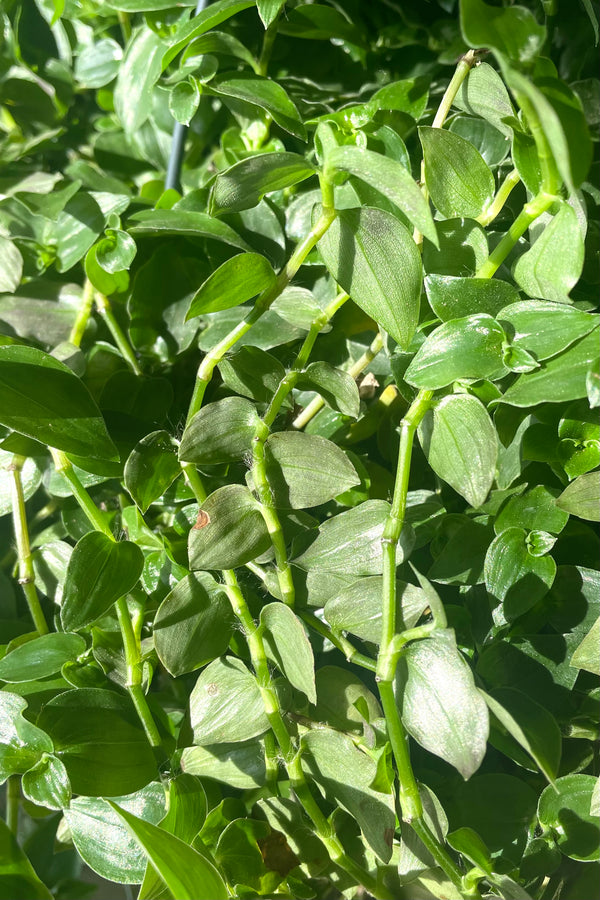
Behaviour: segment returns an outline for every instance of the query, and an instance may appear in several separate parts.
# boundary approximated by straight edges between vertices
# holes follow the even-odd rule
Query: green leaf
[[[562,303],[543,302],[538,300],[526,300],[509,304],[499,312],[497,318],[506,329],[508,335],[512,335],[511,346],[522,347],[535,355],[536,359],[543,360],[556,355],[593,330],[598,324],[598,317]]]
[[[188,45],[182,56],[183,62],[192,57],[212,54],[232,56],[242,60],[252,66],[257,64],[251,52],[238,39],[227,33],[211,31],[194,39]],[[196,23],[198,18],[194,18],[191,23]],[[212,4],[211,9],[216,6],[221,4]]]
[[[598,644],[600,636],[600,618],[598,618],[583,639],[573,654],[570,663],[571,666],[591,672],[596,675],[600,675],[600,660],[598,650]]]
[[[489,851],[479,835],[472,829],[468,827],[462,827],[448,834],[446,839],[449,845],[455,850],[460,853],[475,866],[490,876],[494,868],[493,867]]]
[[[563,81],[556,77],[542,77],[535,80],[536,86],[550,104],[559,121],[567,143],[569,158],[569,164],[574,185],[579,186],[586,178],[592,161],[593,151],[585,115],[580,97]]]
[[[254,406],[249,400],[237,397],[230,397],[207,405],[192,417],[183,435],[179,452],[180,459],[200,465],[212,465],[224,462],[232,462],[242,458],[251,449],[252,441],[261,422]]]
[[[579,476],[567,486],[556,501],[557,506],[568,513],[590,521],[600,521],[600,472],[596,471]]]
[[[9,683],[15,683],[28,681],[46,677],[60,671],[63,664],[78,657],[85,652],[86,642],[81,636],[74,634],[51,633],[41,635],[30,641],[14,648],[0,660],[0,679]]]
[[[380,500],[369,500],[322,523],[315,539],[309,547],[295,559],[295,563],[307,571],[326,571],[349,575],[363,576],[382,574],[382,555],[381,542],[384,524],[391,508],[387,502]],[[398,564],[407,558],[414,541],[414,534],[411,527],[403,529],[398,550]]]
[[[453,101],[453,105],[475,117],[481,117],[500,131],[506,136],[511,137],[512,129],[504,120],[513,118],[515,114],[508,92],[500,75],[492,66],[484,62],[480,62],[477,66],[471,68],[466,79],[462,83],[456,96]]]
[[[399,163],[378,153],[351,145],[345,145],[334,149],[326,155],[326,169],[343,171],[355,176],[382,193],[404,213],[412,224],[428,239],[438,246],[437,232],[427,203],[421,191],[407,169]]]
[[[285,369],[278,359],[260,348],[249,345],[242,347],[235,353],[224,358],[219,364],[219,370],[225,384],[236,393],[262,403],[268,403],[285,375]]]
[[[530,249],[518,258],[514,266],[513,273],[517,283],[529,296],[564,303],[569,301],[569,293],[576,284],[582,272],[584,257],[584,245],[579,222],[573,208],[568,204],[563,202],[558,212],[537,238]]]
[[[596,817],[590,814],[591,799],[596,780],[593,775],[573,774],[557,779],[556,784],[546,787],[539,798],[538,807],[538,818],[542,827],[552,828],[556,843],[564,855],[576,860],[589,861],[600,859],[600,834]]]
[[[271,603],[261,609],[260,626],[264,630],[263,637],[268,658],[279,668],[293,687],[305,693],[310,702],[316,703],[316,694],[313,652],[303,626],[292,610],[281,603]]]
[[[436,474],[465,498],[470,505],[476,508],[483,504],[494,480],[498,450],[496,431],[484,406],[477,398],[466,394],[454,394],[443,398],[425,418],[419,428],[419,440],[430,465]]]
[[[282,33],[293,37],[310,40],[323,40],[330,41],[333,37],[361,46],[365,42],[361,30],[352,24],[348,17],[338,10],[325,5],[304,3],[294,9],[290,10],[288,14],[278,25],[278,30]]]
[[[525,694],[512,688],[499,688],[488,694],[481,692],[489,709],[500,725],[502,732],[508,733],[525,751],[533,760],[550,783],[554,783],[557,775],[561,757],[561,733],[554,717],[542,706]],[[493,732],[490,741],[502,751],[502,742],[495,742]]]
[[[102,209],[97,201],[91,194],[81,191],[69,201],[52,226],[52,239],[55,243],[58,262],[57,267],[59,272],[66,272],[82,259],[104,228],[105,218]]]
[[[52,753],[53,747],[51,739],[46,733],[23,717],[23,712],[27,707],[27,701],[20,696],[3,690],[0,694],[0,782],[2,783],[12,774],[25,772],[39,761],[45,753]]]
[[[128,831],[145,853],[150,863],[173,896],[181,900],[227,900],[229,894],[222,878],[217,869],[209,859],[195,850],[190,845],[153,824],[137,817],[111,801],[107,801],[117,815],[124,823]]]
[[[425,288],[430,306],[436,315],[444,322],[477,314],[486,314],[494,316],[519,299],[518,293],[512,285],[498,279],[482,279],[433,274],[425,277]]]
[[[38,725],[47,732],[53,742],[55,754],[65,765],[74,793],[92,796],[115,796],[136,791],[155,779],[157,772],[154,754],[139,721],[136,711],[128,698],[113,691],[94,688],[79,688],[59,694],[45,705],[38,719]]]
[[[23,266],[23,258],[18,248],[12,241],[5,237],[0,236],[0,291],[11,293],[17,289],[21,281]]]
[[[67,452],[97,459],[118,459],[116,448],[110,438],[98,407],[85,386],[71,370],[53,357],[34,348],[22,346],[0,347],[0,423],[42,443]]]
[[[141,575],[144,561],[142,552],[138,546],[130,541],[115,542],[101,532],[91,531],[78,541],[69,560],[61,608],[61,621],[65,630],[70,631],[81,629],[90,624],[107,612],[116,601],[132,590]]]
[[[544,531],[556,534],[560,533],[568,522],[568,514],[556,507],[556,499],[558,492],[543,485],[538,485],[529,490],[509,499],[507,503],[503,505],[494,522],[494,529],[497,535],[507,529],[513,527],[523,528],[529,531]]]
[[[257,0],[257,8],[265,29],[274,22],[285,5],[285,0]]]
[[[122,820],[104,799],[91,797],[76,797],[64,814],[74,844],[80,856],[89,867],[103,878],[123,884],[136,884],[143,880],[147,862],[146,856],[126,828]],[[165,814],[165,792],[163,786],[154,782],[134,793],[113,798],[114,802],[126,811],[154,824],[158,824]]]
[[[71,787],[65,766],[58,758],[51,754],[44,754],[40,760],[33,767],[23,774],[21,783],[24,796],[38,806],[50,809],[61,810],[69,806],[72,796]]]
[[[373,116],[380,110],[394,110],[405,112],[418,122],[427,107],[429,92],[429,81],[427,77],[418,76],[414,78],[407,78],[385,85],[377,90],[368,102],[367,106]]]
[[[419,744],[455,767],[466,780],[479,768],[486,750],[489,727],[487,708],[475,685],[471,670],[457,649],[453,630],[436,630],[428,638],[410,644],[401,656],[395,685],[398,708],[407,730]]]
[[[96,42],[88,44],[82,47],[75,62],[74,73],[76,81],[83,87],[91,89],[97,89],[110,83],[118,74],[123,54],[122,48],[113,38],[102,38]]]
[[[530,538],[524,528],[510,527],[497,536],[491,544],[486,555],[484,574],[487,589],[492,596],[503,603],[505,620],[511,621],[523,614],[545,596],[552,584],[556,573],[556,564],[553,558],[546,555],[540,556],[531,553]]]
[[[187,575],[174,588],[161,603],[154,620],[153,631],[156,651],[163,665],[174,677],[197,669],[224,653],[232,635],[234,619],[229,600],[221,585],[205,573]]]
[[[486,314],[475,314],[462,318],[450,320],[437,328],[430,334],[414,356],[405,374],[405,380],[416,387],[431,390],[443,387],[461,378],[471,378],[478,379],[496,376],[503,373],[502,350],[505,334],[499,323]]]
[[[501,401],[517,407],[527,407],[546,402],[560,403],[585,397],[587,373],[590,365],[597,358],[598,331],[595,330],[561,353],[546,361],[535,371],[519,375],[506,391]]]
[[[192,569],[227,569],[241,566],[267,551],[272,544],[257,502],[246,487],[236,484],[229,484],[213,492],[204,503],[199,513],[197,522],[189,532],[189,551],[190,565]]]
[[[181,468],[177,458],[177,442],[165,431],[156,431],[147,435],[134,447],[125,464],[124,473],[125,486],[140,509],[143,513],[164,493],[181,472]]]
[[[166,209],[144,210],[130,217],[129,222],[133,223],[128,232],[135,236],[152,237],[163,237],[169,235],[186,236],[196,238],[211,238],[245,251],[251,250],[246,242],[228,225],[205,213],[178,209]]]
[[[430,579],[443,584],[450,584],[455,583],[473,585],[483,582],[483,571],[486,552],[493,537],[493,531],[491,527],[480,522],[474,522],[463,517],[459,525],[452,524],[452,529],[447,540],[442,546],[441,552],[437,547],[433,565],[427,574]]]
[[[210,83],[210,91],[222,97],[232,98],[237,101],[243,101],[246,107],[251,106],[257,106],[266,112],[276,124],[300,140],[306,141],[306,131],[299,113],[297,109],[282,86],[276,82],[250,73],[238,72],[234,74],[228,73],[214,78]]]
[[[39,878],[32,864],[19,845],[14,835],[4,820],[0,818],[0,878],[2,882],[2,897],[11,900],[21,898],[29,900],[51,900],[54,896]]]
[[[220,266],[201,286],[193,297],[185,320],[199,315],[231,308],[242,304],[274,285],[276,277],[272,267],[264,256],[254,253],[247,253],[232,257]]]
[[[316,390],[323,398],[329,406],[345,415],[358,418],[360,406],[360,396],[355,379],[348,373],[336,368],[324,361],[315,361],[308,366],[296,381],[296,388],[300,390]]]
[[[267,476],[272,493],[275,506],[296,509],[308,508],[325,503],[361,482],[354,467],[344,452],[332,442],[322,437],[301,432],[281,432],[268,436],[264,449]]]
[[[184,748],[181,759],[182,769],[203,779],[213,779],[240,790],[252,790],[265,784],[266,778],[266,771],[264,745],[259,741],[255,739],[245,742],[216,744]]]
[[[341,731],[363,731],[365,723],[373,722],[382,715],[381,708],[375,696],[353,672],[334,666],[323,666],[316,671],[317,704],[313,712],[314,721],[323,721]]]
[[[237,13],[256,5],[256,0],[218,0],[202,10],[193,18],[180,24],[171,38],[169,48],[163,56],[162,65],[163,69],[195,38],[214,28]],[[152,2],[152,0],[118,0],[118,2]]]
[[[395,826],[394,795],[373,790],[370,786],[376,775],[376,762],[356,747],[349,736],[330,730],[322,731],[314,730],[302,737],[302,763],[305,770],[324,790],[333,801],[347,810],[356,820],[367,842],[380,859],[386,862],[390,859]]]
[[[211,192],[209,206],[211,214],[228,213],[248,209],[257,205],[264,195],[300,183],[315,174],[315,168],[298,154],[280,151],[254,155],[240,161],[217,175]]]
[[[203,746],[220,743],[245,741],[262,734],[269,729],[269,723],[258,684],[244,663],[236,657],[226,656],[215,660],[206,667],[197,680],[190,697],[190,721],[194,734],[194,743]]]
[[[508,7],[493,7],[479,0],[460,0],[460,23],[464,40],[472,47],[486,47],[517,61],[523,63],[531,61],[540,52],[546,37],[546,28],[538,24],[532,12],[522,6],[517,5]]]
[[[169,108],[174,119],[178,122],[184,125],[189,125],[198,108],[200,101],[200,91],[196,80],[188,77],[188,79],[180,82],[174,86],[169,97]]]
[[[434,204],[444,218],[461,217],[477,218],[494,198],[495,182],[491,171],[476,148],[467,140],[452,132],[439,128],[423,126],[419,128],[419,135],[423,149],[426,184]]]
[[[419,305],[422,281],[421,258],[410,233],[393,215],[382,210],[365,207],[358,209],[347,209],[340,212],[318,245],[328,270],[337,283],[349,294],[357,305],[387,331],[404,349],[410,344],[418,323]]]
[[[484,263],[488,256],[488,245],[486,232],[477,222],[471,219],[455,218],[436,223],[440,247],[438,251],[431,243],[425,243],[423,247],[423,263],[427,274],[436,273],[457,276],[473,273]]]
[[[400,825],[400,834],[401,840],[398,864],[398,874],[402,880],[412,879],[418,874],[434,868],[436,861],[412,828],[403,821]],[[419,784],[418,787],[423,809],[423,818],[430,831],[440,843],[444,844],[448,829],[448,821],[442,806],[435,794],[425,785]]]
[[[134,32],[127,46],[123,60],[119,68],[114,95],[115,111],[126,133],[132,135],[142,126],[150,114],[152,93],[162,70],[162,59],[165,49],[165,44],[155,32],[146,28]]]
[[[324,616],[335,632],[347,631],[364,640],[379,644],[381,640],[382,598],[383,581],[381,576],[373,576],[357,580],[325,603]],[[397,605],[396,618],[399,630],[409,629],[415,626],[422,614],[428,606],[428,601],[422,589],[411,584],[397,580],[396,585],[396,597]]]
[[[108,273],[117,274],[123,270],[129,269],[136,255],[137,250],[135,242],[129,234],[121,229],[107,228],[105,232],[105,237],[98,243],[96,251],[96,258],[99,265]]]

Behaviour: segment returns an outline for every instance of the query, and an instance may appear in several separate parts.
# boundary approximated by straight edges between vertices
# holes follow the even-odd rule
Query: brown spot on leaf
[[[207,692],[209,696],[215,696],[219,693],[219,689],[218,684],[214,683],[209,683],[206,688],[206,692]]]
[[[204,510],[200,509],[198,513],[196,522],[193,528],[197,530],[200,530],[205,527],[210,523],[210,517]]]

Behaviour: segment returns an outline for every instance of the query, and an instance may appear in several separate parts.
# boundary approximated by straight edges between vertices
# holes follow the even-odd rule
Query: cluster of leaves
[[[272,897],[479,898],[587,900],[595,894],[599,865],[598,716],[600,383],[598,359],[598,81],[593,72],[598,25],[592,0],[529,0],[526,6],[478,1],[219,0],[194,12],[194,0],[7,0],[1,13],[0,118],[0,527],[5,548],[0,573],[0,779],[6,782],[6,824],[0,822],[0,897],[82,897],[81,860],[110,882],[141,884],[139,900]]]

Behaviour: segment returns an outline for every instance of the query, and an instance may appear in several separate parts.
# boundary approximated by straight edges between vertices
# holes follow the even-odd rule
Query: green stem
[[[348,639],[342,636],[334,633],[328,625],[308,610],[303,610],[298,612],[299,617],[315,631],[328,640],[338,649],[343,653],[348,662],[356,664],[369,671],[376,672],[376,661],[357,650]]]
[[[403,820],[410,824],[432,855],[435,860],[458,889],[462,891],[462,874],[445,849],[431,832],[423,818],[423,809],[418,787],[410,759],[408,740],[397,706],[393,686],[400,646],[396,634],[396,554],[405,518],[412,452],[415,433],[431,403],[432,392],[421,390],[401,421],[397,472],[391,508],[385,524],[382,540],[383,556],[382,638],[377,663],[377,674],[378,686],[389,737],[398,773],[400,802]],[[405,634],[407,639],[424,638],[431,629],[413,629]]]
[[[277,416],[283,403],[292,390],[306,365],[318,335],[335,313],[350,297],[342,291],[313,322],[292,367],[281,381],[262,420],[258,425],[253,441],[253,459],[252,476],[254,487],[261,504],[260,509],[271,538],[275,554],[276,569],[282,601],[292,607],[295,602],[295,591],[291,569],[287,556],[287,550],[280,519],[272,500],[272,494],[267,475],[265,455],[265,443],[270,433],[270,428]]]
[[[356,378],[363,372],[378,354],[381,350],[383,346],[383,338],[379,332],[368,349],[349,369],[348,373],[351,377]],[[307,405],[303,412],[299,414],[292,424],[292,427],[299,430],[303,428],[320,410],[326,404],[322,397],[317,396]]]
[[[559,197],[541,190],[531,202],[525,204],[521,212],[485,262],[475,273],[475,278],[492,278],[496,271],[508,256],[520,238],[535,220],[553,205]]]
[[[115,606],[123,643],[127,675],[127,689],[149,742],[154,751],[158,764],[162,765],[168,758],[142,688],[142,671],[141,648],[133,625],[126,598],[123,597],[116,601]],[[68,480],[77,503],[84,512],[94,529],[102,533],[111,540],[117,542],[110,527],[76,474],[71,463],[64,453],[51,448],[51,453],[57,470]]]
[[[331,225],[335,217],[335,211],[332,207],[324,206],[320,217],[309,233],[298,245],[272,286],[260,295],[254,307],[243,320],[224,338],[206,354],[199,367],[193,393],[188,412],[187,424],[201,407],[205,392],[216,366],[241,337],[246,334],[267,310],[290,282],[310,252]]]
[[[35,575],[29,537],[29,531],[27,521],[26,508],[21,476],[25,458],[16,454],[12,459],[9,469],[12,473],[13,480],[12,491],[12,514],[18,561],[18,580],[23,589],[29,610],[36,630],[40,635],[48,633],[49,629],[42,610],[35,584]]]
[[[540,166],[542,182],[540,192],[551,195],[556,195],[560,189],[561,181],[550,145],[546,137],[542,122],[534,105],[524,92],[512,88],[514,96],[522,110],[535,142]]]
[[[508,173],[492,201],[485,211],[475,220],[483,226],[488,226],[500,213],[513,189],[520,181],[518,170],[514,169]]]
[[[277,33],[277,27],[280,14],[279,12],[275,18],[266,29],[264,34],[260,56],[256,68],[256,74],[266,77],[270,60],[272,53],[274,41]]]
[[[89,279],[86,279],[83,290],[83,298],[76,319],[69,336],[69,342],[78,347],[80,346],[84,333],[92,311],[94,298],[94,289]]]
[[[5,816],[6,824],[11,833],[16,837],[18,833],[18,823],[20,799],[20,790],[19,777],[16,775],[12,775],[7,779],[6,786],[6,809]]]
[[[104,295],[96,290],[94,297],[97,310],[104,319],[111,334],[121,354],[132,370],[137,375],[141,375],[142,373],[132,347],[115,316],[109,301]]]
[[[124,43],[127,44],[132,32],[131,24],[129,15],[126,11],[117,11],[117,15]]]

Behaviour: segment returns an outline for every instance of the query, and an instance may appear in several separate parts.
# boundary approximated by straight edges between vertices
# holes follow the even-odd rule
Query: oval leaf
[[[477,398],[466,394],[453,394],[442,399],[432,413],[428,413],[419,429],[419,439],[429,463],[438,476],[453,487],[475,509],[484,503],[494,480],[498,448],[496,431],[484,406]]]
[[[215,660],[206,667],[198,678],[190,697],[190,723],[194,733],[194,743],[201,746],[219,743],[245,741],[270,729],[258,683],[243,662],[235,657],[227,656]]]
[[[22,346],[0,346],[0,423],[42,443],[63,451],[96,459],[118,459],[118,453],[108,434],[102,415],[87,388],[69,368],[51,356],[35,348]]]
[[[489,724],[487,706],[476,688],[471,670],[457,649],[453,630],[436,630],[429,638],[410,644],[401,656],[396,683],[397,703],[406,729],[419,744],[455,767],[466,780],[478,769],[486,752]]]
[[[94,531],[83,536],[76,545],[70,558],[63,593],[63,600],[61,608],[61,621],[65,630],[72,631],[85,627],[108,611],[114,602],[127,594],[136,584],[142,572],[144,561],[143,553],[137,545],[129,541],[115,542],[100,532]]]
[[[38,636],[33,640],[16,647],[0,660],[0,679],[9,683],[23,682],[43,678],[60,671],[64,663],[75,659],[86,650],[86,642],[81,636],[74,634],[51,633]]]
[[[334,279],[351,297],[357,305],[387,331],[404,349],[411,343],[418,321],[422,276],[420,255],[410,233],[392,214],[379,209],[365,208],[341,210],[318,245],[326,266]]]
[[[569,302],[569,293],[576,284],[582,272],[584,257],[584,244],[580,225],[575,212],[569,204],[563,203],[558,213],[542,231],[529,250],[518,258],[513,270],[514,277],[520,288],[531,297],[560,302]]]
[[[503,603],[504,616],[510,621],[523,614],[545,595],[552,585],[556,572],[556,564],[550,556],[545,555],[539,556],[532,554],[527,534],[523,528],[510,527],[497,536],[491,544],[486,555],[484,574],[487,589],[492,596]]]
[[[600,472],[594,471],[580,476],[567,486],[556,501],[556,505],[570,514],[589,521],[600,521]]]
[[[256,253],[247,253],[235,256],[223,263],[201,286],[192,299],[187,315],[186,320],[204,313],[214,312],[238,306],[246,302],[274,284],[276,277],[271,265],[265,257]]]
[[[298,154],[283,152],[272,152],[252,156],[238,162],[225,171],[218,174],[210,195],[210,212],[214,214],[239,211],[252,208],[258,204],[264,195],[293,185],[305,180],[316,173],[314,167]]]
[[[316,703],[316,693],[313,651],[301,622],[289,608],[281,603],[272,603],[262,608],[260,616],[260,625],[264,630],[263,637],[268,657],[274,662],[293,687],[305,693],[311,703]]]
[[[444,218],[458,217],[477,218],[489,204],[494,196],[495,186],[493,174],[478,151],[471,142],[452,132],[439,128],[424,126],[418,129],[423,151],[425,167],[425,179],[432,201]]]
[[[344,452],[332,442],[324,438],[299,432],[280,432],[270,436],[265,443],[265,458],[267,475],[275,506],[297,509],[313,507],[326,502],[361,482],[355,469]]]
[[[254,405],[248,400],[238,397],[230,397],[204,406],[193,416],[184,432],[179,452],[180,459],[200,465],[210,465],[235,461],[242,458],[251,448],[253,438],[261,423]]]
[[[271,540],[256,501],[249,490],[241,485],[231,484],[220,488],[208,497],[199,513],[197,522],[190,531],[188,544],[191,569],[227,569],[241,566],[267,551],[271,545]]]

